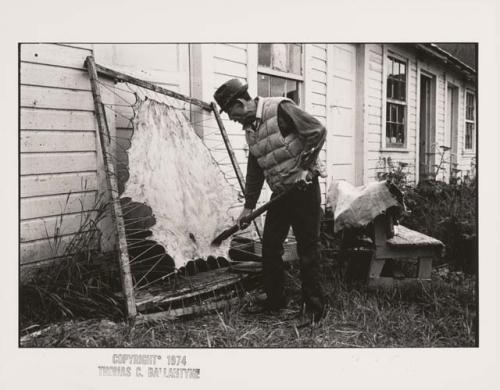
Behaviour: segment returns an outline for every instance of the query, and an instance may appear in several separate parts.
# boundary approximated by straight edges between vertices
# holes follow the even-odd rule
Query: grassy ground
[[[97,319],[76,320],[53,324],[37,337],[31,337],[21,345],[29,347],[214,347],[221,348],[286,347],[476,347],[477,320],[476,289],[475,280],[443,268],[434,271],[432,283],[427,286],[417,285],[410,288],[386,290],[369,290],[362,284],[345,285],[332,271],[325,272],[325,287],[329,294],[330,305],[325,319],[316,327],[297,328],[297,321],[294,317],[300,310],[300,287],[297,272],[293,269],[288,272],[287,288],[291,301],[288,307],[273,315],[266,314],[248,315],[244,313],[245,302],[200,317],[138,325],[131,325],[125,322]]]

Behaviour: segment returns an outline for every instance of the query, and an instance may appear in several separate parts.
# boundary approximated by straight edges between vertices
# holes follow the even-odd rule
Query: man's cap
[[[214,98],[218,104],[221,108],[221,112],[226,111],[235,100],[248,90],[248,84],[245,84],[238,79],[234,78],[226,82],[219,87],[214,94]]]

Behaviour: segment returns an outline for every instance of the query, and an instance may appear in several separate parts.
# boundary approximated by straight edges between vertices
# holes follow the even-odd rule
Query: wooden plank
[[[443,246],[442,242],[432,237],[426,235],[422,233],[409,229],[402,225],[397,226],[397,232],[393,238],[386,241],[389,246],[400,247],[427,246]]]
[[[247,53],[246,49],[225,44],[215,44],[215,51],[214,56],[217,58],[227,59],[242,64],[247,64]]]
[[[326,61],[327,56],[326,53],[326,49],[317,45],[311,45],[311,52],[310,52],[313,57]]]
[[[312,115],[317,116],[326,117],[326,108],[324,105],[314,104],[313,102],[312,107],[312,112],[311,110]]]
[[[311,85],[311,92],[315,93],[319,93],[325,95],[325,97],[327,92],[327,88],[326,84],[319,82],[312,82]]]
[[[75,48],[53,44],[47,44],[37,43],[33,44],[21,44],[20,57],[22,61],[59,66],[70,67],[78,69],[84,69],[84,61],[89,54],[87,51]]]
[[[428,257],[441,257],[441,247],[437,246],[426,246],[404,247],[377,246],[376,254],[378,258],[382,258],[401,259],[413,258]]]
[[[25,198],[29,197],[56,194],[65,194],[70,192],[89,191],[97,189],[95,172],[91,172],[87,173],[71,173],[44,175],[32,176],[21,176],[21,189],[20,194],[21,198]]]
[[[311,61],[311,68],[325,73],[326,75],[327,68],[326,61],[316,58],[312,58]]]
[[[108,155],[110,142],[105,136],[107,132],[109,137],[109,129],[107,128],[106,115],[103,108],[98,80],[97,68],[93,57],[88,57],[86,61],[86,65],[91,82],[96,117],[99,129],[99,138],[102,151],[102,157],[105,168],[107,191],[111,198],[111,214],[116,230],[116,239],[118,248],[120,267],[120,272],[122,283],[122,287],[126,302],[127,315],[134,318],[137,313],[128,253],[124,222],[121,208],[118,197],[118,190],[117,179],[114,166]],[[136,81],[137,85],[141,84]]]
[[[44,174],[97,170],[97,158],[95,152],[65,152],[63,153],[31,153],[29,154],[21,153],[20,170],[21,175]]]
[[[385,263],[385,259],[379,259],[374,257],[376,256],[373,256],[370,263],[369,274],[369,278],[379,278]]]
[[[247,78],[247,68],[246,64],[242,64],[223,59],[214,59],[214,72],[216,73],[237,77]]]
[[[91,111],[93,110],[93,102],[91,92],[87,91],[81,91],[33,86],[21,85],[21,107],[57,109],[67,109]]]
[[[20,125],[21,130],[62,130],[95,131],[97,126],[93,112],[66,111],[50,110],[41,110],[30,108],[21,108],[21,121]]]
[[[246,76],[235,76],[217,73],[213,74],[214,79],[213,83],[214,89],[213,87],[213,92],[215,92],[217,88],[227,81],[233,78],[238,78],[241,82],[246,83]]]
[[[24,131],[21,132],[21,153],[26,152],[58,152],[81,151],[96,151],[96,141],[94,132],[75,132],[53,131]]]
[[[311,80],[314,81],[326,83],[327,81],[326,71],[322,71],[315,69],[311,69]]]
[[[66,250],[71,244],[71,242],[78,239],[81,235],[70,235],[61,237],[57,244],[53,239],[46,239],[24,243],[20,243],[20,262],[21,266],[34,262],[56,258],[64,255]],[[97,248],[98,242],[95,238],[91,243],[90,248]]]
[[[43,239],[47,239],[55,236],[75,234],[82,230],[82,228],[89,228],[89,221],[96,218],[98,212],[88,212],[83,213],[55,216],[30,220],[21,222],[20,227],[21,232],[20,237],[20,242],[26,242]]]
[[[433,259],[434,258],[430,257],[428,258],[421,258],[419,259],[418,268],[418,278],[420,279],[427,280],[431,280],[432,264]]]
[[[50,216],[60,215],[62,213],[72,213],[86,211],[95,209],[98,202],[98,196],[96,191],[90,191],[88,192],[57,195],[53,195],[31,198],[25,198],[21,199],[20,211],[21,215],[20,216],[21,220]]]
[[[210,105],[198,99],[188,97],[179,93],[171,91],[167,89],[163,88],[151,83],[113,70],[100,65],[96,64],[96,70],[99,75],[110,78],[116,81],[128,82],[153,91],[184,101],[194,104],[208,111],[212,110],[211,109]]]
[[[226,288],[235,284],[245,279],[249,275],[237,275],[236,274],[228,278],[217,283],[209,283],[201,288],[191,290],[187,292],[177,294],[174,296],[167,294],[136,296],[137,311],[144,311],[155,307],[171,305],[173,303],[181,301],[185,299],[196,297],[222,288]]]
[[[235,304],[240,301],[240,297],[235,297],[227,300],[223,300],[215,302],[207,302],[196,305],[191,306],[184,308],[174,309],[167,311],[155,313],[146,314],[142,314],[137,317],[136,322],[138,324],[142,324],[154,321],[170,320],[174,320],[180,317],[188,315],[201,314],[208,312],[212,310],[217,310],[229,305]]]
[[[326,106],[326,96],[322,94],[315,93],[311,93],[310,96],[311,101],[314,105],[315,104]]]
[[[31,85],[84,90],[90,91],[90,84],[87,73],[83,70],[56,67],[40,64],[25,63],[21,63],[20,83],[23,85]]]
[[[57,43],[60,45],[72,47],[82,49],[87,50],[89,56],[90,55],[92,54],[90,52],[94,51],[93,50],[93,44],[89,43],[85,44],[81,43]]]

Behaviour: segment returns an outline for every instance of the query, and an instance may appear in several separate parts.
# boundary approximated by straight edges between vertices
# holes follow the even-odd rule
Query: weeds
[[[42,336],[28,340],[24,346],[107,347],[132,347],[151,348],[155,347],[242,348],[279,348],[288,347],[313,348],[402,347],[471,347],[476,345],[477,320],[475,281],[465,276],[466,283],[451,282],[453,272],[449,270],[449,277],[444,277],[435,271],[431,286],[416,285],[410,288],[386,290],[369,290],[362,284],[347,284],[337,276],[326,272],[324,283],[329,295],[330,305],[325,319],[316,327],[298,328],[295,316],[300,310],[300,289],[295,286],[299,271],[292,269],[287,277],[287,291],[292,300],[288,307],[275,314],[246,315],[244,311],[244,302],[204,316],[172,321],[164,321],[134,326],[124,322],[114,322],[107,320],[95,320],[79,322],[72,321],[53,327]]]
[[[436,179],[440,172],[445,180],[445,166],[450,163],[445,159],[450,147],[440,146],[439,163],[434,166],[434,172],[429,180],[422,180],[416,185],[410,183],[408,179],[407,163],[402,162],[396,163],[389,157],[381,163],[377,175],[378,180],[390,180],[401,189],[404,195],[405,206],[408,210],[401,219],[401,223],[410,228],[441,240],[446,246],[445,261],[471,274],[477,273],[477,180],[468,176],[460,180],[454,173],[450,179],[450,183]]]
[[[110,265],[113,261],[99,254],[96,245],[100,238],[100,233],[97,227],[104,217],[107,210],[107,204],[96,196],[94,212],[83,212],[84,208],[81,203],[82,211],[78,229],[60,255],[62,231],[64,220],[71,193],[67,195],[65,204],[57,220],[50,240],[54,258],[59,255],[51,264],[34,271],[30,278],[20,286],[20,328],[38,326],[63,319],[74,318],[102,318],[107,317],[118,318],[123,315],[120,303],[116,301],[113,294],[116,289],[116,281],[119,277]]]

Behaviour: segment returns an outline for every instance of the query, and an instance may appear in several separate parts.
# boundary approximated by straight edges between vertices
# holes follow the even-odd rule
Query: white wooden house
[[[358,186],[377,179],[377,174],[400,162],[406,162],[410,180],[417,181],[434,171],[434,165],[439,163],[441,146],[450,147],[440,178],[448,180],[451,174],[474,175],[476,154],[476,70],[436,45],[427,44],[106,44],[21,44],[20,53],[20,186],[20,261],[22,270],[27,270],[60,255],[80,227],[81,218],[94,209],[96,195],[105,188],[91,87],[83,61],[91,54],[98,63],[158,84],[175,91],[210,102],[216,88],[226,80],[236,77],[248,82],[251,96],[287,95],[319,119],[328,128],[328,138],[321,157],[327,165],[328,179],[323,182],[323,193],[331,179],[345,179]],[[225,118],[230,138],[244,174],[247,152],[241,128]],[[125,132],[118,118],[107,118],[114,132]],[[112,246],[111,241],[104,240],[97,244],[103,251]],[[205,131],[202,123],[194,128],[202,138]],[[60,237],[60,242],[55,248],[53,236]]]

